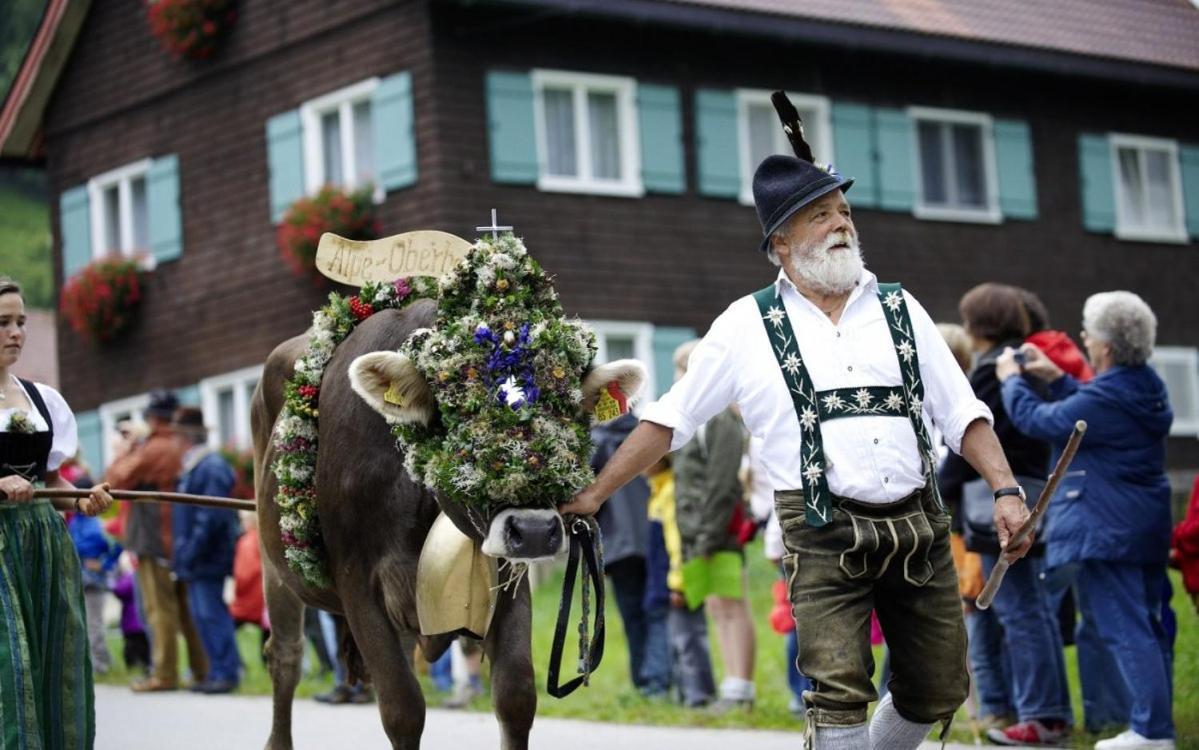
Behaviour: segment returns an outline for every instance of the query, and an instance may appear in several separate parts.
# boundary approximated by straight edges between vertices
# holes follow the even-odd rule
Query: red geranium
[[[379,237],[380,227],[374,215],[373,189],[368,187],[349,193],[340,188],[326,185],[315,196],[298,199],[286,212],[277,230],[277,243],[285,260],[295,273],[301,276],[313,274],[316,254],[321,235],[328,231],[350,240],[369,240]]]
[[[224,36],[236,20],[235,0],[146,0],[148,21],[152,32],[168,52],[175,58],[186,57],[196,60],[206,59],[212,56]]]
[[[83,337],[100,342],[111,341],[131,323],[142,296],[141,268],[137,259],[111,256],[93,262],[71,277],[63,287],[60,300],[60,310],[73,329]]]

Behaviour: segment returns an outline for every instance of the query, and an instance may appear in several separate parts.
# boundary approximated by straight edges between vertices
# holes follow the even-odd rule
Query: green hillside
[[[27,306],[37,308],[50,308],[53,304],[53,285],[51,251],[52,244],[49,223],[49,213],[44,198],[39,197],[40,190],[30,184],[40,181],[40,175],[24,176],[19,180],[5,179],[5,175],[0,172],[0,274],[11,276],[22,285]]]

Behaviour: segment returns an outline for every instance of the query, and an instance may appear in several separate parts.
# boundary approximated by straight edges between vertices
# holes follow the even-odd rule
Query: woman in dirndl
[[[94,695],[79,561],[64,521],[47,500],[32,498],[36,487],[73,488],[58,472],[59,466],[77,451],[77,430],[73,413],[61,396],[51,387],[18,378],[9,371],[20,357],[25,341],[25,309],[19,285],[0,275],[0,749],[69,750],[93,748],[95,728]],[[93,487],[90,496],[76,501],[76,510],[91,516],[103,511],[112,501],[105,484]]]

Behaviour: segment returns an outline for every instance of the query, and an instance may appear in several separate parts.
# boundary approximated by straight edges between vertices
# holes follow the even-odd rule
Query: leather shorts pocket
[[[841,553],[839,560],[839,566],[844,575],[850,579],[860,578],[868,574],[877,563],[876,557],[880,547],[880,531],[877,527],[878,520],[858,516],[852,513],[846,513],[852,524],[853,542],[850,548]]]
[[[925,513],[921,512],[907,515],[895,520],[894,524],[898,527],[896,536],[905,540],[900,550],[903,557],[903,574],[906,581],[915,586],[925,586],[935,573],[930,559],[934,536],[933,530]]]

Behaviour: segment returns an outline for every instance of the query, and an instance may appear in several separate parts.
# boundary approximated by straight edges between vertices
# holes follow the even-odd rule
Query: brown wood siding
[[[693,110],[695,88],[781,88],[883,107],[925,106],[986,112],[994,116],[1027,120],[1032,130],[1039,208],[1039,219],[993,225],[921,220],[907,214],[864,209],[855,214],[869,266],[882,280],[902,280],[937,320],[958,321],[957,302],[970,287],[987,280],[1029,287],[1044,299],[1055,325],[1077,336],[1083,300],[1096,291],[1123,287],[1144,296],[1159,317],[1159,343],[1192,346],[1199,342],[1199,308],[1176,279],[1199,278],[1199,247],[1123,241],[1083,230],[1077,158],[1077,133],[1116,131],[1198,141],[1199,135],[1170,92],[916,60],[599,21],[553,16],[518,24],[506,15],[434,5],[435,68],[439,89],[454,91],[453,103],[443,102],[440,126],[446,181],[439,214],[456,231],[466,231],[494,205],[553,275],[568,311],[587,318],[633,320],[693,327],[702,332],[730,302],[770,281],[777,271],[755,250],[762,232],[752,207],[698,195]],[[629,76],[645,82],[674,84],[682,88],[688,188],[685,195],[635,199],[550,193],[489,183],[484,76],[488,69],[530,70],[535,67]],[[1170,465],[1199,467],[1199,440],[1171,439]]]
[[[265,133],[267,119],[304,101],[367,78],[407,70],[413,74],[420,178],[415,187],[390,194],[379,214],[385,232],[428,223],[433,200],[431,173],[433,111],[427,23],[423,2],[388,4],[377,2],[337,3],[335,16],[323,2],[248,2],[226,49],[211,65],[171,61],[144,28],[144,6],[136,0],[95,3],[48,115],[49,169],[54,195],[97,174],[141,158],[178,153],[184,239],[183,256],[154,270],[137,324],[118,341],[101,348],[83,344],[63,323],[60,331],[62,388],[76,410],[90,409],[105,401],[163,386],[175,387],[263,361],[277,342],[303,331],[328,291],[291,275],[280,259],[269,214]]]
[[[227,47],[210,63],[172,62],[145,29],[143,5],[136,0],[95,3],[47,115],[47,152],[54,195],[99,173],[146,156],[179,153],[184,223],[184,257],[155,271],[140,322],[122,341],[101,349],[79,344],[72,331],[59,330],[63,390],[78,410],[161,385],[178,386],[262,361],[275,343],[302,330],[325,293],[291,276],[280,262],[268,216],[265,123],[269,117],[365,77],[407,70],[413,72],[419,176],[415,187],[389,195],[380,212],[385,233],[435,227],[470,238],[494,206],[556,279],[567,311],[580,316],[693,326],[701,332],[730,301],[768,282],[776,272],[755,250],[761,232],[753,208],[697,195],[692,107],[696,88],[779,87],[878,106],[919,105],[974,110],[1028,121],[1032,127],[1040,216],[1033,222],[1009,221],[999,226],[917,220],[906,214],[861,209],[856,216],[870,267],[884,280],[901,280],[938,320],[957,320],[956,301],[972,285],[994,279],[1029,287],[1043,297],[1058,327],[1075,332],[1086,295],[1103,289],[1130,288],[1145,297],[1159,315],[1161,344],[1193,346],[1199,341],[1199,314],[1179,279],[1199,279],[1199,250],[1195,246],[1123,242],[1081,228],[1076,134],[1117,131],[1199,141],[1171,92],[920,60],[558,15],[439,2],[289,2],[278,0],[246,3]],[[689,189],[682,195],[632,199],[556,193],[493,184],[490,179],[484,75],[489,69],[551,68],[620,75],[681,87]],[[1171,440],[1171,466],[1199,466],[1199,440]]]

